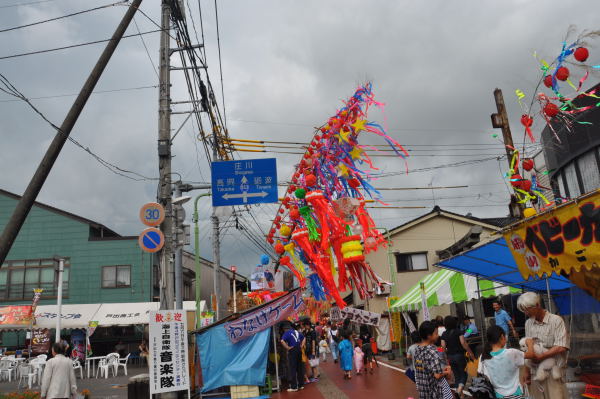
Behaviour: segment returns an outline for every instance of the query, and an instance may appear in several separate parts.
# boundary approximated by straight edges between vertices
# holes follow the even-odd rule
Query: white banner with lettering
[[[186,312],[182,310],[163,310],[150,313],[149,328],[149,347],[150,353],[149,360],[150,394],[186,390],[190,388],[189,380],[187,326]]]
[[[381,316],[380,314],[363,310],[350,307],[346,307],[341,310],[341,318],[345,319],[349,318],[353,322],[359,324],[363,324],[376,326],[380,323]]]

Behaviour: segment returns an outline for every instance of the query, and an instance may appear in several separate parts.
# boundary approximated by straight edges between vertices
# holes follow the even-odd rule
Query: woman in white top
[[[487,331],[487,341],[482,355],[479,362],[478,372],[487,376],[493,386],[497,398],[514,399],[519,399],[524,398],[524,391],[519,376],[519,370],[524,364],[524,360],[533,358],[534,354],[533,349],[533,341],[528,338],[527,343],[528,349],[525,353],[519,350],[511,348],[506,348],[507,339],[504,330],[498,326],[492,326]]]
[[[73,397],[77,392],[77,388],[75,376],[72,364],[72,360],[64,356],[65,348],[62,343],[54,343],[52,347],[52,353],[54,357],[46,363],[42,380],[40,395],[42,399],[69,398]]]

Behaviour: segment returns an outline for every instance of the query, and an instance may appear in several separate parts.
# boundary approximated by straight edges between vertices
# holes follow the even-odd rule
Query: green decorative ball
[[[303,188],[299,188],[295,190],[295,196],[299,199],[304,199],[306,195],[306,190]]]

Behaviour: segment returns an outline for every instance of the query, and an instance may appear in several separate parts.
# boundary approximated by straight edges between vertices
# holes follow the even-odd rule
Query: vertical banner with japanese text
[[[186,390],[190,388],[189,380],[188,359],[187,322],[185,315],[185,310],[163,310],[150,313],[149,328],[149,347],[150,353],[149,360],[150,394]]]
[[[422,281],[420,284],[420,289],[421,301],[423,316],[423,320],[427,321],[431,320],[431,318],[429,310],[427,304],[425,285]]]

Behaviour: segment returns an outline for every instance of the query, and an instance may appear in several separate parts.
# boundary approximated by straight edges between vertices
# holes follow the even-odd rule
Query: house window
[[[396,261],[396,268],[398,273],[402,272],[417,271],[428,270],[427,257],[427,253],[423,252],[423,253],[395,253]]]
[[[131,279],[130,281],[131,273],[131,265],[116,265],[114,266],[103,266],[102,271],[102,288],[115,288],[130,287]]]
[[[42,294],[42,298],[52,298],[57,296],[58,279],[57,266],[56,262],[52,259],[30,259],[28,260],[15,260],[7,261],[0,270],[0,301],[13,300],[31,300],[33,297],[33,290],[37,288],[43,289]],[[69,265],[69,261],[65,259],[65,265],[63,273],[63,296],[68,297],[68,286],[70,270]]]

